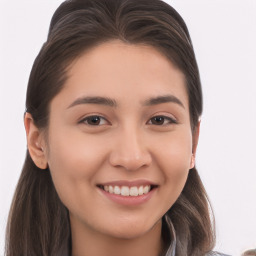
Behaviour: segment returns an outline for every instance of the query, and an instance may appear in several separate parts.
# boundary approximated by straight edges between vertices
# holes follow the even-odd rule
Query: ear
[[[193,133],[193,137],[192,154],[191,158],[190,169],[191,169],[195,167],[195,160],[197,147],[199,138],[200,128],[201,121],[198,121],[198,122],[194,129]]]
[[[47,167],[47,161],[45,149],[45,145],[46,145],[44,141],[42,131],[40,131],[34,123],[32,116],[30,113],[25,113],[24,119],[24,123],[26,131],[27,141],[27,146],[31,157],[36,166],[41,169],[46,169]]]

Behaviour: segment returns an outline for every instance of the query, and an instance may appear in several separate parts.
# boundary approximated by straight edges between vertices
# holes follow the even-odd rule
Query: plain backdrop
[[[199,171],[212,203],[216,218],[217,234],[217,250],[233,255],[240,255],[244,249],[256,247],[256,149],[256,32],[256,0],[170,0],[169,3],[180,13],[187,23],[193,42],[200,70],[204,96],[204,112],[202,118],[200,139],[196,162]],[[10,204],[25,156],[26,142],[23,121],[26,88],[31,66],[38,52],[46,38],[50,19],[54,11],[62,1],[58,0],[1,0],[0,5],[0,172],[0,255],[3,255],[5,227]]]

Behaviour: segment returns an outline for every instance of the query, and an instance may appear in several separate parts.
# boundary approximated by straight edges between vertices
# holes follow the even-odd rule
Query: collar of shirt
[[[168,241],[172,241],[171,242],[165,255],[166,256],[175,256],[176,246],[176,235],[174,227],[169,217],[167,216],[169,215],[165,215],[164,218],[164,220],[163,225],[167,225],[168,231],[169,229],[169,234],[170,240]]]
[[[169,237],[167,241],[166,241],[168,244],[168,240],[171,241],[171,242],[166,252],[165,256],[175,256],[176,246],[176,234],[175,229],[170,218],[169,219],[168,215],[165,215],[163,219],[163,226],[166,225],[166,227],[169,232],[168,237]],[[204,256],[231,256],[229,255],[228,255],[213,251],[211,251]]]

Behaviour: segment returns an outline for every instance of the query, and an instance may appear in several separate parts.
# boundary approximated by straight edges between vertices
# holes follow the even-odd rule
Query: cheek
[[[189,132],[180,132],[174,133],[162,140],[158,147],[157,154],[159,161],[163,166],[162,170],[165,170],[166,174],[174,172],[178,172],[177,175],[179,175],[182,170],[186,171],[189,170],[192,154],[192,139],[191,132],[187,131]],[[169,166],[170,168],[167,167]]]
[[[81,133],[68,132],[68,130],[64,130],[64,131],[54,135],[50,140],[49,147],[50,151],[48,161],[49,159],[49,165],[52,166],[52,171],[56,172],[60,171],[62,173],[64,172],[75,178],[77,176],[90,176],[91,173],[94,173],[94,169],[97,169],[97,166],[101,164],[101,161],[103,161],[105,152],[101,149],[104,148],[92,138]]]
[[[180,194],[186,182],[190,167],[191,158],[192,154],[192,138],[190,133],[183,133],[179,134],[175,134],[175,136],[170,136],[170,138],[165,140],[165,142],[158,151],[157,156],[159,167],[163,175],[163,181],[165,185],[165,193],[169,195],[168,197],[170,201],[170,206],[174,203]]]
[[[54,134],[49,140],[49,147],[48,162],[54,184],[61,199],[66,202],[73,198],[85,193],[94,183],[94,180],[100,167],[106,156],[106,149],[104,152],[99,144],[94,141],[90,138],[85,138],[84,134],[79,136],[66,130]]]

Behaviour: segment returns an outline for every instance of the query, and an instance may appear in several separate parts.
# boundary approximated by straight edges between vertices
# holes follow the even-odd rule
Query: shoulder
[[[230,255],[229,255],[217,252],[212,251],[208,253],[204,256],[232,256]]]

